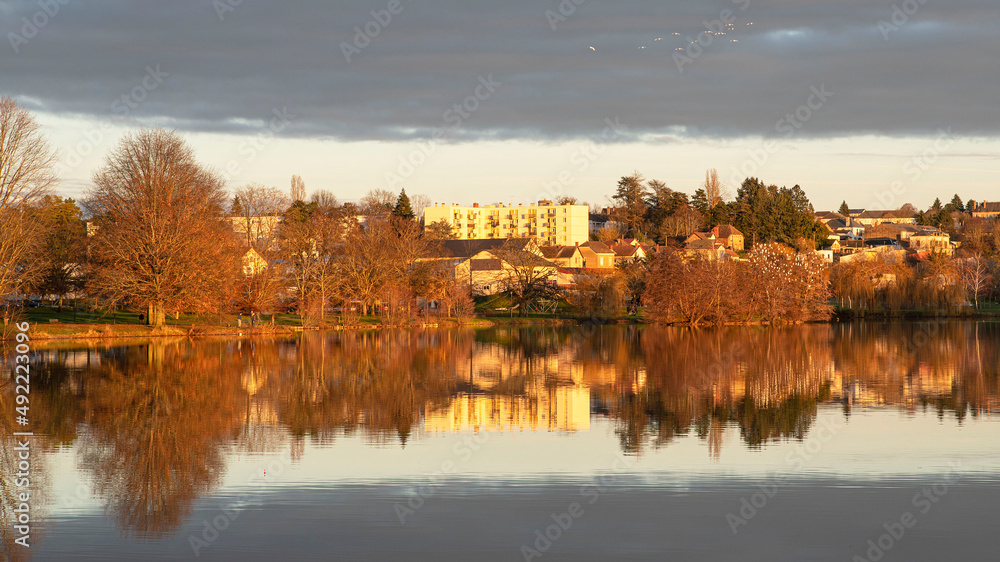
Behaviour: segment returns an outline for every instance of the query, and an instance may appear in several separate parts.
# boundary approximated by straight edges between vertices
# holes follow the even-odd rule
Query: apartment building
[[[458,239],[537,238],[540,244],[574,245],[587,242],[589,238],[589,208],[585,205],[557,205],[550,201],[544,200],[528,205],[519,204],[515,206],[492,204],[481,206],[477,203],[469,206],[436,204],[425,209],[425,225],[444,220],[451,224]]]

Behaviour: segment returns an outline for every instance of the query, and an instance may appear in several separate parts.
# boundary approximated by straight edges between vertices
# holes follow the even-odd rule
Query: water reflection
[[[78,466],[91,480],[93,490],[125,533],[152,539],[176,530],[190,513],[196,500],[214,490],[224,475],[229,454],[293,450],[293,460],[304,454],[306,438],[329,445],[345,435],[359,435],[376,446],[399,447],[441,432],[475,431],[580,433],[590,429],[592,416],[607,417],[614,425],[622,451],[633,453],[670,445],[678,436],[694,434],[708,443],[710,454],[720,455],[725,429],[737,427],[745,447],[756,448],[775,440],[807,437],[821,403],[839,403],[846,417],[861,408],[890,407],[907,413],[927,409],[962,420],[999,413],[1000,333],[997,323],[857,324],[699,330],[652,328],[443,330],[308,334],[292,339],[161,341],[123,347],[40,345],[32,388],[32,416],[38,448],[76,447]],[[7,415],[0,426],[5,451],[0,466],[4,497],[3,532],[7,534],[13,465],[9,461],[12,428]],[[2,410],[9,413],[12,393],[4,387]]]

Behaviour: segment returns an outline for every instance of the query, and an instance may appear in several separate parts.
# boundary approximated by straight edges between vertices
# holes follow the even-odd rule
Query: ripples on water
[[[950,489],[919,522],[922,534],[893,546],[886,559],[933,559],[941,540],[976,553],[978,533],[995,510],[1000,459],[1000,327],[995,323],[931,322],[692,330],[630,327],[312,333],[289,339],[167,340],[125,346],[39,341],[32,374],[33,477],[37,559],[84,555],[123,559],[192,557],[191,538],[227,509],[236,516],[207,548],[199,549],[199,558],[436,559],[525,559],[521,548],[574,501],[585,511],[543,555],[553,559],[730,559],[852,559],[887,522],[913,506],[912,494],[943,481]],[[11,415],[3,415],[4,553],[24,557],[10,542],[14,463]],[[735,535],[727,518],[760,491],[775,491]],[[2,412],[12,412],[12,393],[5,387]]]

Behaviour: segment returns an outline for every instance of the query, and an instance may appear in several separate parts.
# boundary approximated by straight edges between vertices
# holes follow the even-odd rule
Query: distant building
[[[425,209],[425,226],[442,220],[452,225],[457,238],[462,240],[475,239],[537,238],[541,244],[573,245],[586,242],[589,238],[590,226],[588,205],[555,205],[551,201],[543,200],[536,204],[511,206],[496,204],[481,206],[477,203],[470,207],[456,205],[436,205]]]
[[[973,202],[974,206],[973,208],[968,209],[972,216],[977,218],[990,219],[1000,216],[1000,202],[987,202]]]
[[[704,241],[708,241],[715,246],[738,253],[743,251],[745,247],[745,237],[743,233],[731,225],[719,225],[707,232],[693,232],[685,241],[685,249],[702,251],[708,249]],[[695,242],[699,242],[696,248],[689,246]]]
[[[866,210],[853,218],[867,227],[874,226],[885,223],[904,224],[916,224],[916,214],[897,210]]]

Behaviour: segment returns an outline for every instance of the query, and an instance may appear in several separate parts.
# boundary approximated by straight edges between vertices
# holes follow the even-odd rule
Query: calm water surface
[[[4,350],[0,416],[3,553],[10,560],[697,560],[994,560],[1000,546],[1000,323],[928,322],[698,330],[624,327],[311,333],[288,339],[165,341],[127,345],[35,342],[31,392],[31,548],[14,545],[18,464],[10,347]]]

